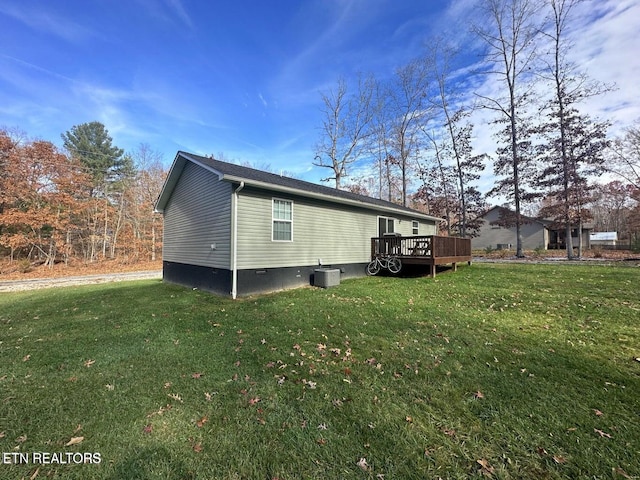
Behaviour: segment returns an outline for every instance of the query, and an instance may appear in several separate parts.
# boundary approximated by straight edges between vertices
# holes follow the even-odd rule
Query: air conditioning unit
[[[325,288],[336,286],[340,284],[340,273],[341,273],[339,269],[324,268],[314,269],[314,286]]]

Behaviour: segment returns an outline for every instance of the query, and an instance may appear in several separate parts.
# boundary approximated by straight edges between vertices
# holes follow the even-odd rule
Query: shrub
[[[20,260],[18,267],[19,271],[22,273],[27,273],[31,271],[32,270],[32,266],[30,260],[26,259],[22,259],[24,260]]]

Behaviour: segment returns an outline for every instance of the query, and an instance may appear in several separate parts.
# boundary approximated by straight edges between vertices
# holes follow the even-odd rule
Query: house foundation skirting
[[[181,285],[206,291],[222,295],[230,295],[232,284],[232,276],[230,270],[194,265],[165,261],[163,261],[163,281]]]
[[[319,266],[314,265],[310,266],[253,269],[240,269],[237,273],[237,290],[238,296],[244,296],[305,286],[314,284],[314,272]],[[168,282],[227,296],[231,296],[232,284],[232,270],[221,269],[163,261],[163,280]],[[341,279],[365,276],[366,263],[355,263],[352,264],[323,265],[322,268],[332,268],[341,270]]]

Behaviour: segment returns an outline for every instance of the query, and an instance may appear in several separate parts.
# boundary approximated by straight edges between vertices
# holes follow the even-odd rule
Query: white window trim
[[[278,243],[289,243],[293,242],[293,228],[294,208],[294,204],[293,200],[276,197],[272,197],[271,206],[272,217],[271,224],[272,228],[271,241]],[[278,240],[274,239],[274,226],[276,221],[281,222],[286,222],[290,223],[291,227],[291,239],[287,240]],[[278,219],[274,217],[274,201],[279,201],[289,203],[291,206],[291,220]]]
[[[412,220],[412,235],[419,235],[420,227],[420,222],[417,220]]]

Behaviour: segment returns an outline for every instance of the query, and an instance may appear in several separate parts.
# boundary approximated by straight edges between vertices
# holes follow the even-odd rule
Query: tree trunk
[[[152,221],[152,235],[151,256],[151,260],[154,261],[156,260],[156,234],[155,221]]]
[[[104,215],[104,227],[103,231],[102,252],[102,259],[106,259],[107,238],[108,230],[108,202],[105,198]]]

